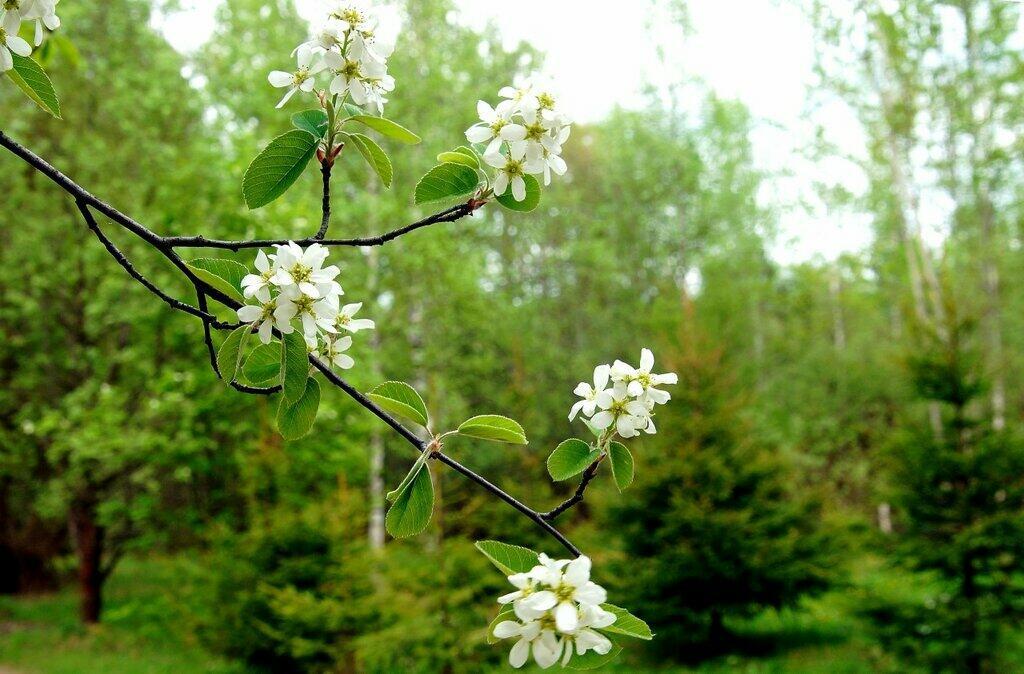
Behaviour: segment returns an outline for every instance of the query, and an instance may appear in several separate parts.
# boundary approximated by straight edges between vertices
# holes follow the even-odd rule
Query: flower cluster
[[[657,432],[653,419],[655,405],[668,403],[672,395],[656,387],[677,384],[679,379],[675,373],[653,374],[654,354],[648,349],[642,349],[639,369],[617,359],[612,366],[602,365],[595,368],[593,383],[581,382],[573,392],[582,399],[574,404],[569,415],[570,422],[582,412],[592,427],[600,431],[612,428],[623,438],[636,437],[641,431],[651,434]]]
[[[571,120],[557,109],[555,97],[544,88],[528,81],[517,87],[505,87],[498,93],[503,99],[495,108],[483,100],[478,102],[478,111],[481,121],[466,131],[466,137],[473,144],[487,144],[483,154],[485,162],[497,170],[492,185],[496,195],[504,195],[509,188],[517,202],[526,199],[525,175],[543,175],[545,186],[551,183],[551,174],[564,175],[568,168],[561,156],[563,144],[570,138]]]
[[[282,107],[298,92],[311,93],[316,88],[316,76],[326,71],[332,79],[324,93],[341,97],[342,102],[349,97],[360,106],[367,105],[382,115],[387,94],[394,90],[396,81],[387,73],[387,59],[393,51],[393,45],[377,36],[378,19],[366,4],[357,0],[333,1],[326,17],[315,32],[313,39],[298,46],[293,53],[297,60],[297,68],[294,72],[274,71],[268,77],[273,87],[289,89],[277,107]]]
[[[56,30],[60,25],[60,20],[56,13],[56,6],[59,0],[1,0],[0,5],[0,73],[13,69],[12,53],[25,57],[31,56],[32,46],[18,35],[22,22],[35,22],[35,46],[41,45],[44,37],[43,25],[50,30]]]
[[[539,564],[530,571],[507,577],[517,590],[498,598],[501,604],[511,604],[517,621],[511,620],[502,621],[494,627],[494,635],[499,639],[517,638],[509,657],[510,665],[519,669],[526,663],[531,653],[539,666],[546,669],[561,659],[563,667],[569,662],[574,652],[581,656],[591,650],[601,655],[607,654],[612,648],[611,640],[596,630],[613,625],[616,615],[600,607],[607,600],[607,592],[603,588],[590,580],[591,561],[586,555],[571,560],[552,560],[544,554],[539,554]]]
[[[259,304],[247,304],[238,310],[239,321],[253,325],[264,345],[270,343],[274,329],[284,335],[296,332],[293,323],[297,322],[310,351],[337,367],[347,370],[355,365],[353,359],[345,353],[352,346],[352,337],[344,334],[375,328],[373,320],[354,318],[361,308],[361,303],[341,306],[340,299],[345,292],[336,280],[340,272],[337,266],[323,267],[330,251],[320,244],[314,244],[305,249],[293,242],[278,247],[275,254],[268,255],[260,250],[255,261],[256,274],[246,275],[241,282],[245,298],[255,300]]]

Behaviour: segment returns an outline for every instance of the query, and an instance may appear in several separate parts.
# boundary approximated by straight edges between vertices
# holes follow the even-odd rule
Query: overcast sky
[[[645,12],[629,10],[640,4],[587,0],[516,0],[514,12],[507,4],[477,0],[457,0],[461,20],[478,27],[492,20],[508,42],[527,41],[547,54],[547,74],[551,76],[571,117],[581,121],[599,120],[616,102],[639,106],[641,85],[663,76],[665,68],[701,78],[721,96],[742,100],[761,123],[754,137],[757,160],[766,170],[787,169],[796,174],[766,187],[762,197],[765,203],[783,207],[781,235],[772,255],[782,263],[806,260],[818,255],[832,258],[844,251],[860,250],[870,242],[870,229],[866,221],[840,220],[817,208],[813,213],[789,205],[811,194],[810,185],[820,167],[812,168],[795,155],[806,127],[801,122],[805,93],[811,74],[812,38],[810,28],[796,7],[776,0],[690,0],[688,4],[694,31],[684,42],[674,28]],[[185,12],[160,19],[159,25],[176,48],[187,52],[202,44],[213,30],[217,0],[184,0]],[[860,143],[860,134],[852,120],[837,118],[838,135],[851,147]],[[320,0],[297,0],[302,13],[314,18]],[[665,63],[658,59],[657,46],[667,51]]]

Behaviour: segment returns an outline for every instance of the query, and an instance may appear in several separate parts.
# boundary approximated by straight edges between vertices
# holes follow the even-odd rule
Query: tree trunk
[[[99,622],[102,609],[102,588],[105,579],[102,564],[105,530],[97,521],[95,503],[77,503],[71,508],[70,521],[73,541],[78,561],[78,575],[80,598],[80,617],[85,624],[94,624]]]
[[[385,486],[384,482],[385,450],[384,440],[379,424],[374,424],[370,441],[370,472],[369,479],[370,501],[370,510],[368,526],[368,537],[370,548],[376,551],[383,550],[385,543]],[[376,296],[379,283],[379,252],[374,247],[368,254],[369,275],[367,292],[372,296]],[[374,382],[381,381],[379,350],[380,346],[379,332],[371,331],[370,342],[372,353],[371,377]]]

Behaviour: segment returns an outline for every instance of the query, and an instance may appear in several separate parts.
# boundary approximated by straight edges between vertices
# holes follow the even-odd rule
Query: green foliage
[[[321,391],[318,381],[313,377],[309,377],[306,381],[306,386],[303,395],[294,402],[289,402],[287,398],[282,397],[277,414],[277,425],[280,433],[284,439],[292,441],[301,439],[309,433],[316,419],[320,403]]]
[[[424,402],[418,393],[408,384],[401,382],[385,382],[368,393],[367,397],[385,410],[409,419],[424,427],[429,427],[429,416]]]
[[[14,65],[13,69],[7,71],[8,77],[31,99],[41,108],[57,119],[61,119],[61,113],[60,104],[50,78],[39,64],[31,58],[11,53]]]
[[[729,644],[724,625],[724,616],[746,616],[765,606],[784,607],[827,589],[835,577],[836,543],[821,522],[821,504],[811,495],[794,488],[793,471],[778,454],[755,444],[732,408],[728,371],[715,356],[690,345],[683,356],[668,354],[668,367],[682,375],[672,403],[659,416],[658,451],[645,442],[645,454],[656,453],[658,469],[646,471],[627,497],[613,504],[607,527],[621,535],[628,560],[620,573],[621,595],[651,622],[659,637],[652,644],[667,657],[691,657]],[[664,602],[664,596],[685,596],[685,602]],[[677,649],[680,643],[691,644],[687,649]]]
[[[306,384],[310,372],[309,355],[307,346],[301,333],[296,331],[282,336],[281,353],[281,366],[284,400],[291,402],[297,401],[306,391]]]
[[[398,141],[405,144],[415,145],[421,143],[421,138],[407,129],[397,123],[385,118],[361,114],[352,116],[348,119],[359,123],[379,133],[384,136]]]
[[[503,443],[524,445],[528,444],[524,429],[519,423],[509,418],[498,415],[478,415],[464,422],[458,428],[458,433],[465,436]]]
[[[291,120],[296,129],[305,131],[320,139],[324,138],[329,128],[329,119],[327,113],[320,109],[313,109],[293,114]]]
[[[281,347],[273,343],[258,345],[248,356],[242,369],[242,374],[247,381],[254,385],[279,384],[281,380]]]
[[[547,460],[548,471],[552,478],[557,481],[567,480],[581,473],[600,456],[601,451],[578,439],[571,439],[562,442],[549,456]]]
[[[616,621],[611,625],[603,629],[608,632],[644,640],[651,640],[654,636],[648,625],[642,620],[633,615],[627,610],[611,604],[602,604],[602,608],[616,615]]]
[[[632,455],[626,446],[618,442],[611,442],[609,448],[608,455],[614,480],[620,493],[627,489],[633,483],[634,477],[635,463]]]
[[[399,488],[394,497],[394,501],[386,516],[386,526],[388,533],[397,538],[404,538],[421,533],[430,522],[434,504],[434,493],[429,468],[425,462],[418,461],[407,479]]]
[[[348,139],[352,143],[388,189],[391,187],[394,174],[393,166],[387,154],[370,138],[361,134],[347,134]]]
[[[1024,619],[1024,591],[1017,579],[1017,561],[1024,556],[1024,487],[1019,479],[1024,472],[1024,439],[1014,432],[996,432],[987,421],[972,415],[975,399],[985,391],[970,346],[971,325],[951,317],[946,340],[928,339],[908,358],[920,398],[940,404],[943,422],[940,430],[921,422],[910,425],[894,439],[888,455],[893,468],[892,496],[900,516],[901,534],[892,547],[895,561],[931,580],[926,595],[894,600],[873,596],[860,610],[874,621],[881,640],[906,660],[932,671],[971,672],[999,670],[1000,655],[1005,649],[1006,628]]]
[[[240,302],[244,302],[241,290],[241,281],[248,272],[244,266],[232,260],[213,258],[204,258],[191,261],[188,266],[193,273],[201,280],[230,298]]]
[[[245,343],[251,334],[251,326],[245,325],[231,332],[222,344],[217,354],[217,362],[221,375],[227,383],[234,381],[239,367],[243,361],[244,355]]]
[[[417,184],[415,192],[415,204],[424,204],[454,199],[468,196],[476,191],[480,183],[480,178],[477,171],[461,163],[446,163],[433,167]]]
[[[540,184],[534,176],[530,175],[523,176],[526,186],[526,198],[522,201],[518,201],[513,195],[510,188],[505,194],[497,196],[497,200],[504,208],[518,212],[530,212],[534,210],[539,206],[541,198],[541,191]]]
[[[437,161],[441,163],[450,163],[463,164],[475,170],[481,168],[480,157],[471,149],[464,146],[460,146],[454,150],[440,153],[437,157]]]
[[[283,195],[299,178],[314,155],[319,144],[319,138],[307,131],[295,129],[275,138],[269,144],[250,164],[244,175],[242,188],[245,201],[250,210],[265,206]]]
[[[539,563],[537,553],[529,549],[496,541],[478,541],[474,546],[506,576],[529,571]]]

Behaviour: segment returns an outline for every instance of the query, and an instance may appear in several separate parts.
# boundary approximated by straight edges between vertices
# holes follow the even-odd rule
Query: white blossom
[[[654,356],[651,350],[644,348],[641,353],[640,367],[636,368],[618,359],[611,366],[603,365],[595,369],[593,386],[583,382],[573,392],[582,399],[573,404],[569,417],[572,422],[581,411],[585,417],[590,417],[589,425],[597,431],[611,430],[624,438],[634,438],[642,432],[655,435],[654,409],[657,405],[667,403],[671,398],[671,394],[657,387],[678,384],[678,377],[675,373],[653,374]],[[608,389],[609,378],[613,385]]]
[[[654,388],[661,385],[674,385],[678,383],[678,377],[675,373],[659,374],[652,374],[655,361],[654,356],[651,350],[645,348],[641,351],[640,368],[634,368],[621,361],[616,361],[612,367],[612,377],[615,382],[625,384],[630,395],[639,398],[646,398],[657,404],[665,404],[671,399],[671,395],[667,392]]]
[[[495,108],[491,107],[487,102],[480,100],[478,104],[478,112],[481,122],[475,125],[466,131],[466,137],[470,142],[479,144],[488,143],[485,154],[500,154],[501,142],[513,142],[525,140],[527,131],[523,125],[511,123],[511,116],[516,111],[515,106],[511,101],[504,101]]]
[[[579,606],[597,606],[606,601],[607,593],[603,588],[590,580],[591,560],[585,555],[563,564],[551,560],[542,555],[541,563],[529,573],[542,584],[551,588],[532,593],[520,602],[528,610],[540,612],[553,611],[556,625],[561,632],[568,633],[575,631],[579,625]]]
[[[351,336],[336,337],[328,334],[322,341],[322,345],[316,350],[317,356],[338,368],[346,370],[354,367],[355,363],[354,359],[345,352],[352,346],[353,340]]]
[[[357,319],[353,317],[361,310],[363,303],[354,303],[343,306],[339,312],[336,319],[335,326],[340,330],[345,330],[354,334],[364,330],[371,330],[375,329],[375,322],[370,319]]]
[[[322,71],[327,67],[318,53],[307,45],[297,50],[297,59],[298,67],[296,71],[290,73],[282,71],[272,71],[268,77],[270,84],[277,88],[288,88],[287,92],[276,107],[281,109],[298,92],[312,92],[315,86],[315,75]]]
[[[271,280],[277,271],[276,256],[267,256],[263,251],[259,251],[254,263],[255,268],[260,273],[246,275],[241,282],[244,298],[255,298],[261,302],[268,302],[271,297],[271,291],[272,285]]]
[[[509,145],[508,154],[491,153],[484,156],[484,161],[498,170],[492,186],[496,195],[504,195],[510,187],[514,198],[518,201],[522,201],[526,199],[527,190],[524,175],[543,172],[543,168],[537,160],[531,161],[526,158],[527,145],[523,140]]]
[[[571,409],[569,416],[570,421],[574,420],[581,411],[587,417],[592,417],[597,409],[597,396],[606,390],[610,375],[610,367],[606,365],[601,365],[595,368],[593,378],[593,385],[586,382],[579,383],[573,392],[583,399],[576,402]]]
[[[34,38],[36,47],[42,44],[44,35],[43,26],[52,31],[58,29],[61,23],[56,13],[56,6],[60,0],[21,0],[21,19],[35,22],[35,31]]]
[[[32,51],[31,45],[17,35],[21,19],[20,15],[14,11],[7,10],[0,22],[0,72],[6,72],[12,69],[14,65],[12,53],[20,56],[27,57],[31,55]]]
[[[554,560],[541,553],[535,567],[528,572],[513,574],[507,578],[517,590],[498,598],[501,604],[512,604],[517,620],[503,620],[496,625],[493,634],[500,639],[516,639],[509,656],[510,665],[517,668],[524,666],[531,655],[541,668],[547,669],[560,660],[565,667],[574,653],[582,655],[592,650],[600,654],[609,653],[612,642],[598,631],[613,624],[617,616],[599,606],[608,598],[605,590],[590,580],[591,560],[584,555],[574,560]]]
[[[501,197],[511,187],[514,198],[522,202],[526,196],[526,175],[543,175],[544,185],[550,185],[553,175],[565,175],[569,168],[561,155],[571,133],[571,120],[558,109],[554,95],[527,80],[515,86],[502,88],[499,94],[505,99],[493,107],[485,101],[478,101],[477,110],[480,121],[466,131],[466,138],[473,144],[486,146],[480,150],[486,163],[498,171],[491,182],[492,193]]]
[[[294,330],[289,321],[279,321],[276,316],[277,304],[276,300],[270,300],[256,305],[244,305],[236,311],[239,319],[242,323],[252,324],[253,328],[258,330],[260,341],[264,344],[269,344],[272,339],[272,333],[275,328],[282,334],[292,334]]]
[[[289,323],[297,317],[301,323],[303,335],[308,339],[312,339],[320,332],[332,333],[336,332],[334,325],[338,313],[330,301],[322,298],[314,298],[300,291],[297,286],[287,286],[282,289],[274,315],[277,321]]]
[[[314,300],[319,299],[327,295],[340,295],[344,293],[334,279],[341,273],[337,266],[322,267],[330,251],[320,244],[313,244],[304,250],[293,241],[286,245],[278,247],[276,259],[276,270],[270,280],[283,290],[293,287],[300,293]]]

